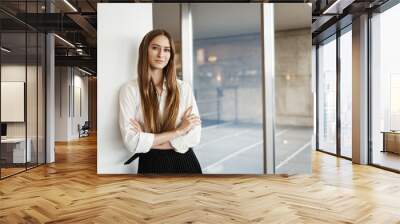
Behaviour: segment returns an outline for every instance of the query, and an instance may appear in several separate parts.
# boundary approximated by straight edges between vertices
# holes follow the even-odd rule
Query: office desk
[[[383,133],[383,152],[390,152],[398,154],[400,154],[400,131],[385,131],[380,133]]]
[[[21,163],[30,162],[31,160],[31,145],[32,143],[30,138],[27,138],[27,149],[25,154],[25,138],[7,138],[5,139],[1,139],[1,155],[2,159],[5,159],[6,163]]]

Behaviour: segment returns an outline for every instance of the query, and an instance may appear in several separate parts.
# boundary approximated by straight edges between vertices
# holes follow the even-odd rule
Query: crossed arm
[[[183,116],[181,124],[174,130],[161,133],[157,134],[154,134],[154,140],[152,145],[151,148],[154,148],[164,150],[169,150],[173,148],[170,141],[185,134],[195,127],[196,126],[201,124],[201,121],[199,117],[193,114],[191,114],[192,108],[193,107],[189,107],[185,112]],[[130,121],[130,125],[131,125],[130,129],[135,132],[141,133],[144,129],[141,124],[137,121],[131,118]]]
[[[196,102],[189,86],[186,87],[188,97],[182,98],[186,102],[182,105],[189,105],[186,109],[179,125],[175,130],[155,134],[155,133],[144,132],[144,130],[140,123],[135,119],[137,114],[140,109],[138,105],[138,100],[140,100],[137,90],[135,90],[133,85],[127,84],[121,89],[119,99],[120,108],[119,115],[119,124],[123,142],[126,148],[133,153],[147,153],[151,148],[164,149],[173,149],[177,152],[181,153],[185,153],[189,148],[193,147],[199,143],[201,135],[201,123]]]

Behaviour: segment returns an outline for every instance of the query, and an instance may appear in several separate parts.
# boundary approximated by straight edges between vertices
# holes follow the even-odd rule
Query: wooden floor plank
[[[0,223],[400,223],[400,175],[369,166],[356,165],[348,161],[318,152],[313,152],[313,174],[309,175],[278,176],[266,175],[246,175],[188,176],[184,177],[170,176],[96,175],[96,138],[92,136],[81,140],[56,144],[56,163],[42,166],[0,181]]]

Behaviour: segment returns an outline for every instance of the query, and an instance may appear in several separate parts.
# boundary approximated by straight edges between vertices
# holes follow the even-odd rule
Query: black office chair
[[[79,134],[79,138],[82,137],[87,137],[89,135],[89,131],[90,127],[89,121],[85,121],[84,125],[80,127],[79,123],[78,126]]]

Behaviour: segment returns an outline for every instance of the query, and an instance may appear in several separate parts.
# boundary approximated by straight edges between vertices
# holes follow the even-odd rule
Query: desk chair
[[[89,121],[85,121],[84,125],[81,128],[79,124],[78,125],[79,138],[82,137],[86,137],[90,134],[88,132],[90,128]]]

